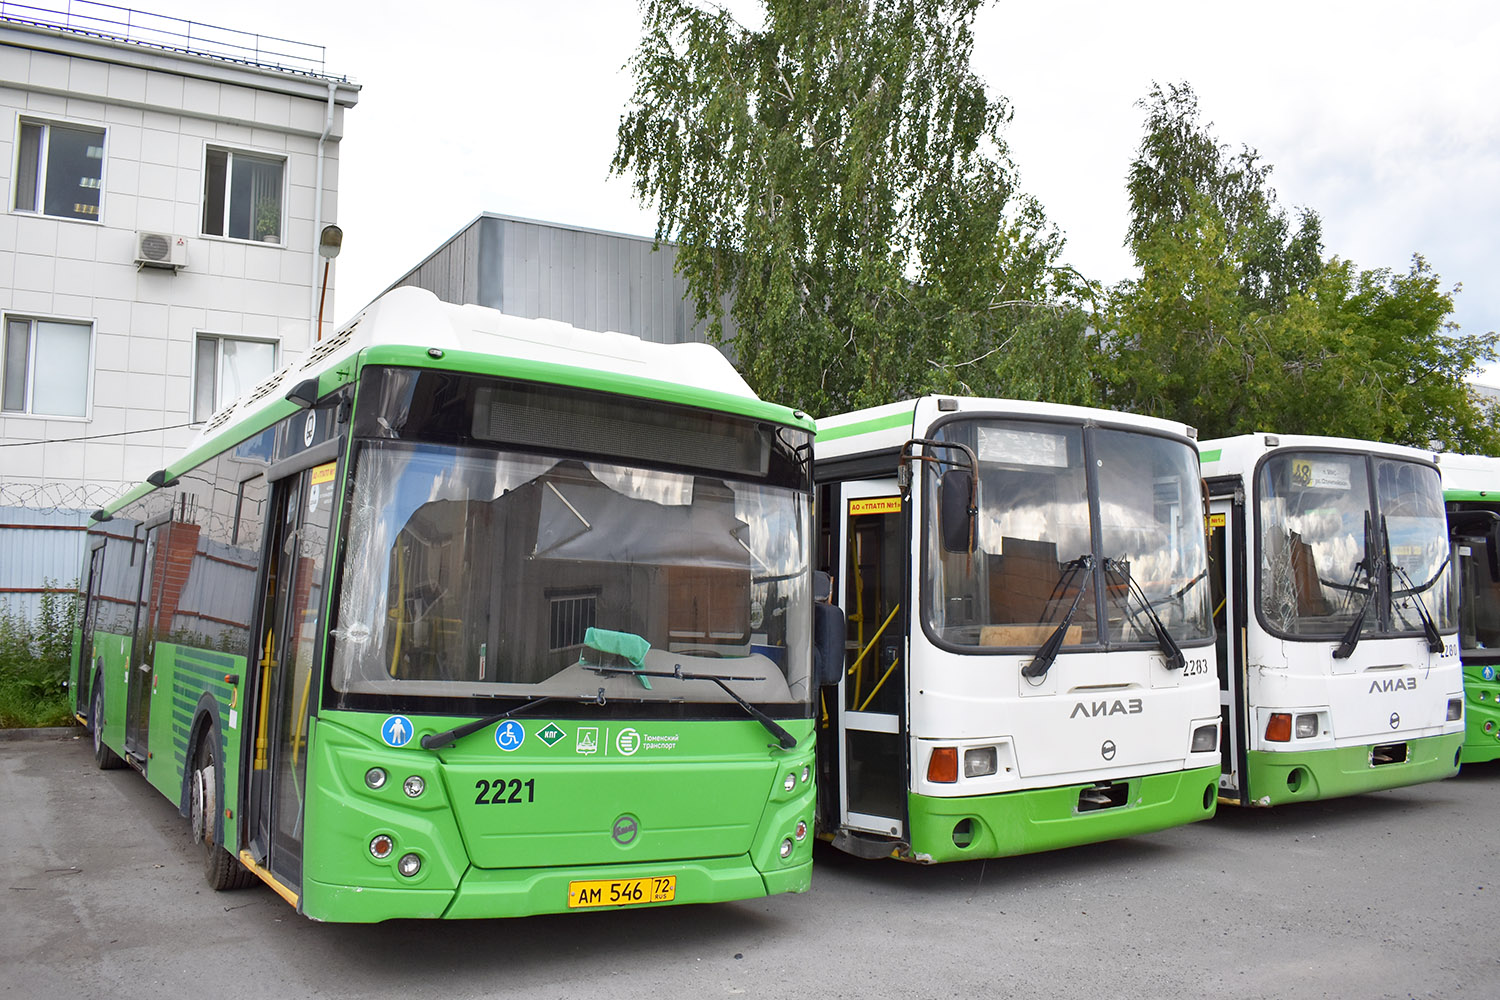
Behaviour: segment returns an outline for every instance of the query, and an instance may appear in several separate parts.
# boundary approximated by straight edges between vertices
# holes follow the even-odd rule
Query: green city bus
[[[1464,765],[1500,759],[1500,606],[1500,458],[1474,455],[1440,454],[1438,458],[1458,586],[1459,651],[1462,663],[1466,726],[1460,758]]]
[[[727,900],[807,890],[812,865],[815,617],[836,654],[843,644],[834,609],[814,604],[811,562],[812,420],[756,398],[721,354],[704,344],[666,345],[440,302],[425,290],[397,289],[208,422],[186,454],[93,516],[72,674],[76,713],[91,729],[99,767],[133,766],[189,818],[211,886],[223,890],[263,880],[308,918],[329,921],[486,917]]]

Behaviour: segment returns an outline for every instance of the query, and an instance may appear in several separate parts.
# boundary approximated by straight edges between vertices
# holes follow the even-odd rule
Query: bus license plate
[[[600,906],[619,906],[669,902],[675,898],[675,876],[612,880],[573,881],[569,883],[568,907],[573,908]]]

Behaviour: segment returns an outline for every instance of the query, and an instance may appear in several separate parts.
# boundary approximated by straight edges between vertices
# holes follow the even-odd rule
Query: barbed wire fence
[[[123,494],[127,486],[120,483],[99,483],[21,482],[0,480],[0,507],[17,507],[36,514],[53,514],[77,511],[95,511]]]

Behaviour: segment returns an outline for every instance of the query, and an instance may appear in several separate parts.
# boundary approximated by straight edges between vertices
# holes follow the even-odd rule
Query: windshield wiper
[[[756,682],[765,680],[765,676],[725,676],[684,672],[679,664],[671,671],[652,671],[602,666],[580,663],[582,669],[606,676],[623,675],[627,676],[667,678],[681,680],[705,680],[714,682],[732,699],[776,738],[782,749],[793,749],[799,740],[769,716],[728,687],[725,681]]]
[[[1438,629],[1419,595],[1433,587],[1447,566],[1450,559],[1445,558],[1435,574],[1428,582],[1420,587],[1416,587],[1408,574],[1400,565],[1390,562],[1391,570],[1400,577],[1407,589],[1403,591],[1392,591],[1392,608],[1396,608],[1395,600],[1397,596],[1409,596],[1413,598],[1418,616],[1421,621],[1429,652],[1441,652],[1444,647],[1444,642]],[[1385,534],[1385,544],[1388,550],[1389,544],[1388,534]],[[1382,516],[1382,528],[1385,533],[1385,520]]]
[[[1377,582],[1384,566],[1384,545],[1378,549],[1372,563],[1370,552],[1370,523],[1369,512],[1365,513],[1365,557],[1356,566],[1355,579],[1360,569],[1364,569],[1367,577],[1368,587],[1365,598],[1352,622],[1332,654],[1333,658],[1344,659],[1350,656],[1360,640],[1364,621],[1373,602],[1377,588]]]
[[[1168,630],[1137,580],[1130,574],[1128,568],[1121,561],[1106,557],[1102,563],[1106,574],[1112,573],[1126,583],[1126,611],[1131,596],[1135,597],[1148,618],[1158,646],[1165,657],[1165,667],[1169,670],[1183,669],[1186,664],[1185,655]]]
[[[1036,678],[1045,676],[1056,659],[1083,595],[1087,589],[1087,577],[1079,585],[1073,601],[1057,627],[1041,645],[1030,662],[1020,671],[1023,677]],[[1088,553],[1061,565],[1062,572],[1052,593],[1065,592],[1067,583],[1093,568],[1093,557]]]
[[[509,711],[466,723],[441,733],[425,735],[420,739],[420,745],[425,749],[438,749],[449,745],[457,740],[543,703],[557,700],[556,696],[544,696],[523,704]]]

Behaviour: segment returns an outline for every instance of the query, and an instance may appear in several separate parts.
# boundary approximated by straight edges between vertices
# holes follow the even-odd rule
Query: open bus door
[[[1220,744],[1222,760],[1219,790],[1221,798],[1237,801],[1245,801],[1246,749],[1246,712],[1245,597],[1238,582],[1245,578],[1242,572],[1245,558],[1244,507],[1232,497],[1212,499],[1209,510],[1209,557],[1221,709],[1221,733]]]
[[[309,726],[322,688],[317,679],[328,543],[335,490],[335,462],[292,473],[272,485],[270,535],[267,541],[261,619],[249,690],[255,692],[247,823],[251,856],[289,888],[301,890]]]
[[[847,622],[847,660],[838,688],[839,831],[834,843],[852,853],[866,854],[849,841],[848,831],[900,839],[906,834],[908,749],[906,734],[906,571],[908,546],[900,494],[895,478],[842,483],[838,493],[840,561],[836,591]]]

